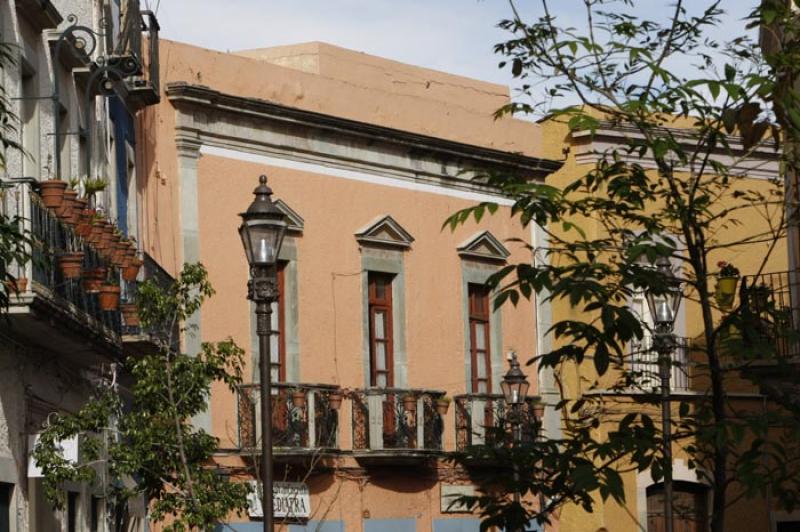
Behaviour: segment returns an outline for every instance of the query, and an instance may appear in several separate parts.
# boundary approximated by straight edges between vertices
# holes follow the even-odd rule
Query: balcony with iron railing
[[[116,43],[112,43],[112,52],[108,59],[109,63],[119,65],[119,70],[127,75],[124,81],[124,87],[127,92],[124,98],[133,110],[158,103],[160,99],[159,56],[159,25],[155,14],[151,11],[141,9],[139,0],[123,0],[120,7],[119,35]],[[113,24],[110,20],[105,32],[113,34]]]
[[[320,384],[286,383],[272,383],[272,442],[276,459],[306,458],[312,455],[323,455],[338,452],[339,409],[342,401],[342,392],[337,386]],[[259,454],[261,437],[260,408],[261,391],[258,383],[239,385],[238,394],[238,417],[239,449],[244,454]]]
[[[511,410],[506,404],[504,396],[500,394],[484,394],[475,393],[454,396],[455,411],[456,451],[463,452],[473,446],[499,446],[507,443],[511,434]],[[527,397],[519,412],[520,434],[523,443],[531,441],[536,437],[537,415],[541,415],[537,406],[541,404],[538,397]]]
[[[629,375],[635,389],[645,392],[650,392],[661,387],[659,361],[659,355],[654,347],[652,337],[648,336],[632,344],[630,356]],[[675,337],[670,357],[670,389],[674,392],[687,392],[691,390],[690,373],[690,339],[683,337]]]
[[[739,287],[738,307],[735,311],[735,315],[740,321],[739,347],[743,350],[760,350],[764,353],[750,353],[744,358],[777,359],[784,361],[800,359],[800,274],[797,270],[787,272],[767,273],[742,277]]]
[[[445,392],[432,390],[385,388],[369,388],[351,392],[350,397],[352,401],[353,449],[356,458],[364,462],[391,462],[416,461],[431,457],[443,451],[443,416],[437,402],[444,399]]]
[[[108,261],[95,246],[76,233],[74,226],[66,223],[44,205],[37,191],[38,185],[34,180],[18,180],[2,184],[3,209],[7,214],[19,217],[23,230],[31,239],[31,259],[26,264],[11,266],[11,273],[18,279],[16,289],[11,291],[8,326],[10,334],[28,339],[35,344],[44,343],[47,348],[75,361],[88,364],[99,359],[117,358],[122,354],[122,318],[118,307],[109,308],[100,292],[90,287],[79,272],[105,272],[98,281],[112,286],[119,285],[121,281],[119,270],[108,268]],[[72,275],[62,262],[65,257],[75,261]]]

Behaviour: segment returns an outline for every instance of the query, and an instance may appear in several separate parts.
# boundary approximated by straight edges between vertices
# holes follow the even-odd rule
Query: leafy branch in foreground
[[[535,222],[547,237],[535,251],[539,261],[502,267],[489,281],[496,292],[495,306],[537,296],[537,302],[554,306],[551,334],[555,347],[530,362],[552,370],[561,394],[562,435],[546,442],[520,446],[504,460],[518,462],[530,479],[520,490],[544,496],[545,504],[512,504],[505,495],[513,490],[501,473],[487,477],[481,497],[463,499],[481,510],[484,528],[497,523],[518,527],[534,519],[543,523],[568,502],[592,512],[598,499],[624,501],[625,491],[619,475],[649,470],[656,483],[673,467],[665,458],[659,424],[653,421],[655,397],[643,383],[652,382],[632,365],[631,345],[642,345],[653,333],[646,319],[630,303],[645,292],[665,293],[670,283],[651,266],[662,256],[669,259],[685,286],[686,307],[692,316],[691,362],[707,387],[692,405],[685,407],[675,439],[693,469],[712,491],[711,525],[714,532],[725,531],[725,508],[739,500],[730,493],[761,494],[769,491],[784,509],[791,510],[798,501],[797,460],[786,458],[800,455],[792,437],[800,427],[795,407],[772,407],[768,413],[735,407],[729,394],[751,357],[781,362],[775,339],[781,321],[774,308],[754,312],[750,291],[724,320],[713,296],[717,261],[735,252],[757,257],[757,275],[782,241],[797,205],[787,204],[780,175],[771,180],[747,178],[769,161],[779,161],[784,170],[796,172],[798,159],[793,150],[778,151],[779,143],[797,141],[799,128],[790,118],[800,115],[800,96],[795,88],[787,90],[785,80],[797,81],[798,19],[785,2],[762,2],[751,13],[752,24],[780,28],[781,45],[765,56],[747,36],[734,36],[724,44],[709,38],[709,30],[720,24],[720,3],[674,3],[666,21],[639,17],[633,0],[576,0],[574,13],[584,13],[583,30],[558,25],[547,0],[540,1],[540,17],[529,24],[520,17],[512,0],[513,18],[499,23],[512,37],[496,47],[527,97],[544,85],[544,104],[567,101],[570,105],[548,109],[542,127],[592,140],[602,130],[619,132],[620,142],[600,142],[587,161],[564,166],[578,175],[554,174],[545,185],[499,175],[480,176],[515,201],[510,212],[525,227]],[[444,224],[453,228],[497,211],[496,205],[485,203],[454,213]],[[497,113],[534,112],[543,108],[513,101]],[[468,450],[463,460],[506,450]],[[759,326],[769,334],[753,338]],[[626,398],[604,396],[623,391]]]
[[[121,530],[123,520],[120,516],[130,499],[143,498],[148,505],[152,520],[166,522],[165,531],[207,530],[233,513],[245,511],[248,486],[244,483],[230,483],[212,469],[212,457],[218,446],[217,438],[194,426],[191,419],[206,410],[212,383],[222,382],[232,390],[241,382],[242,350],[230,339],[216,343],[203,343],[201,351],[194,356],[173,351],[181,323],[199,309],[204,300],[213,294],[203,265],[186,265],[176,281],[165,291],[149,280],[141,285],[137,299],[141,322],[161,347],[157,353],[128,359],[124,365],[134,381],[129,391],[120,389],[116,377],[118,372],[98,383],[95,396],[77,412],[51,415],[32,454],[44,472],[44,485],[48,498],[59,507],[64,501],[63,482],[88,482],[103,489],[116,511],[115,524]],[[59,442],[78,436],[80,455],[78,463],[67,462],[60,454]]]

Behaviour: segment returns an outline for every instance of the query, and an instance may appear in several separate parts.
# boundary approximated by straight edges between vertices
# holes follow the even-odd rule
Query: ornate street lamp
[[[512,436],[514,448],[521,442],[521,408],[525,401],[530,385],[521,369],[515,352],[511,351],[509,357],[510,368],[503,378],[501,385],[506,405],[510,410],[508,417],[512,427]],[[514,501],[516,505],[521,506],[521,498],[518,486],[520,481],[519,467],[516,459],[512,459],[513,479],[515,487],[514,494]],[[520,523],[517,529],[511,532],[524,530]]]
[[[279,297],[277,281],[277,261],[287,225],[284,214],[274,205],[270,198],[272,191],[267,185],[267,177],[263,174],[259,179],[259,185],[254,191],[255,199],[244,213],[240,214],[242,221],[239,231],[250,268],[250,279],[248,283],[248,298],[256,304],[257,330],[259,341],[260,391],[261,417],[261,463],[263,530],[267,532],[273,532],[273,493],[271,413],[271,363],[270,342],[272,305]]]
[[[674,274],[670,260],[661,256],[656,262],[656,269],[665,286],[663,290],[656,291],[649,289],[646,294],[650,312],[654,325],[653,347],[658,355],[659,373],[661,384],[662,424],[665,466],[664,471],[664,496],[665,532],[673,532],[673,492],[672,469],[671,428],[671,406],[670,402],[672,354],[676,345],[674,330],[675,322],[681,302],[683,289],[680,281]]]

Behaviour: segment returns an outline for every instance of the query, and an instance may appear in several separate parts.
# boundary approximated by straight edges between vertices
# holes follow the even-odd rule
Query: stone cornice
[[[343,138],[356,138],[370,143],[381,142],[411,150],[415,154],[458,161],[465,168],[510,172],[542,179],[562,166],[561,162],[476,146],[342,118],[286,106],[259,99],[225,94],[202,85],[194,85],[183,82],[174,82],[167,85],[166,92],[168,99],[176,106],[188,106],[211,107],[217,112],[221,111],[235,115],[246,115],[334,133]]]
[[[727,136],[726,140],[730,148],[716,150],[711,154],[711,158],[730,167],[731,174],[766,179],[778,177],[781,152],[774,149],[774,142],[768,141],[757,147],[746,158],[738,159],[747,153],[740,139],[734,136]],[[594,164],[609,150],[614,150],[626,146],[629,140],[644,139],[642,133],[633,126],[618,125],[602,120],[595,131],[583,130],[571,132],[576,160],[579,164]],[[690,129],[663,127],[662,131],[673,136],[683,147],[692,148],[697,142]],[[643,157],[633,154],[628,155],[620,154],[626,161],[637,162],[648,168],[656,168],[656,163],[649,153]],[[679,171],[687,171],[687,168],[675,168]]]

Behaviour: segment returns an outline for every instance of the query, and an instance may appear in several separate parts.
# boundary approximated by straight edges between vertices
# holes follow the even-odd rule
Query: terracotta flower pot
[[[114,254],[112,258],[114,262],[117,266],[121,268],[127,265],[127,256],[129,248],[128,242],[124,241],[120,241],[115,245],[115,249]]]
[[[138,275],[139,270],[143,263],[142,259],[134,258],[129,265],[123,269],[122,274],[122,278],[126,281],[135,281]]]
[[[545,406],[544,403],[538,402],[536,402],[533,406],[533,413],[536,418],[541,420],[543,418],[545,410]]]
[[[336,391],[328,393],[328,399],[329,407],[333,410],[338,410],[341,406],[343,395],[341,392]]]
[[[301,390],[297,390],[292,392],[291,397],[292,403],[294,407],[299,408],[303,408],[306,403],[306,396],[305,392]]]
[[[90,233],[87,237],[87,239],[97,250],[102,244],[102,240],[103,230],[105,223],[103,220],[94,219],[91,225],[91,229]]]
[[[440,398],[435,401],[435,406],[437,413],[441,416],[445,416],[449,409],[450,404],[450,400],[444,398]]]
[[[405,395],[402,400],[404,409],[407,411],[415,411],[417,404],[417,400],[415,396],[411,395]]]
[[[104,245],[104,249],[110,250],[113,244],[114,240],[114,228],[111,223],[107,222],[103,229],[102,237],[102,241]]]
[[[138,327],[140,323],[139,321],[137,304],[132,303],[120,304],[120,308],[125,324],[132,327]]]
[[[85,270],[82,275],[84,291],[88,293],[98,293],[106,277],[106,268],[102,267],[98,267],[90,270]]]
[[[21,293],[27,291],[28,279],[24,277],[18,277],[13,280],[7,280],[3,282],[4,286],[5,286],[7,291],[13,293]]]
[[[120,292],[120,287],[117,285],[104,284],[100,286],[99,298],[99,302],[101,310],[106,311],[116,310],[119,306]]]
[[[40,190],[42,201],[47,208],[56,209],[60,207],[62,203],[64,194],[68,184],[64,181],[53,179],[40,183]]]
[[[76,199],[73,209],[78,211],[78,218],[75,231],[78,235],[85,238],[88,237],[91,231],[91,222],[95,210],[87,208],[88,202],[84,199]]]
[[[61,206],[56,212],[57,216],[65,223],[71,225],[75,223],[76,214],[75,209],[75,201],[77,198],[77,192],[73,190],[65,190],[63,196]]]
[[[83,252],[66,252],[58,257],[58,263],[63,275],[65,279],[75,279],[80,277],[83,259]]]

